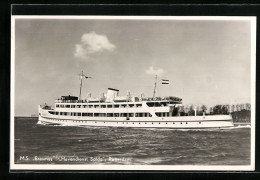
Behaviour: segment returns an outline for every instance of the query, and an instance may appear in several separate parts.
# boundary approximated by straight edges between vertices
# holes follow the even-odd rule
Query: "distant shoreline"
[[[34,117],[28,116],[14,116],[14,118],[26,118],[33,119],[37,118],[38,120],[38,116]]]
[[[235,122],[232,124],[237,125],[251,125],[251,122]]]

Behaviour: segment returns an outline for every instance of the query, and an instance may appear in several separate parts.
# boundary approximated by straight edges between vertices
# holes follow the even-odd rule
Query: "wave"
[[[101,126],[95,126],[81,125],[77,125],[59,124],[54,124],[56,123],[50,124],[46,123],[42,123],[38,121],[37,125],[51,126],[60,127],[58,126],[65,127],[78,127],[92,129],[117,128],[129,128],[139,130],[141,129],[151,131],[218,131],[231,130],[236,129],[251,128],[251,125],[235,125],[234,127],[216,128],[209,128],[199,129],[193,128],[188,129],[183,129],[165,128],[155,128],[146,127],[148,128],[142,127],[143,128],[133,127],[125,127]]]

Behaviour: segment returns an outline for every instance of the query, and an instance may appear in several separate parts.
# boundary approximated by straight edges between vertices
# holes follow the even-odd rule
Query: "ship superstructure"
[[[174,96],[158,97],[155,96],[155,89],[154,91],[154,97],[132,96],[128,92],[126,96],[119,96],[119,90],[112,88],[108,88],[107,93],[102,95],[98,98],[92,98],[90,94],[86,99],[81,99],[75,96],[63,96],[55,101],[55,108],[45,105],[43,106],[39,105],[39,124],[55,124],[73,126],[107,126],[124,127],[173,128],[218,128],[233,127],[232,117],[229,115],[207,115],[204,113],[200,116],[191,116],[187,116],[180,111],[180,107],[182,106],[182,99]],[[82,82],[81,81],[80,92],[80,98],[81,92]]]

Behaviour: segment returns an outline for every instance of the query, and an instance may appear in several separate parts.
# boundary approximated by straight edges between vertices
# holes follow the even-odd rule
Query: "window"
[[[99,116],[102,117],[106,117],[106,113],[99,113]]]
[[[113,106],[116,108],[119,108],[119,105],[117,104]]]
[[[49,113],[54,115],[56,113],[53,111],[49,111]]]
[[[60,105],[61,108],[65,108],[64,107],[63,103],[62,105]]]
[[[127,117],[127,113],[120,113],[120,117]]]
[[[126,107],[126,104],[121,104],[121,107],[124,108]]]
[[[161,102],[160,106],[161,104],[161,107],[167,106],[168,103],[166,102]]]
[[[107,113],[107,117],[113,117],[113,113]]]
[[[107,108],[112,108],[112,105],[107,105]]]
[[[147,102],[147,105],[150,107],[158,107],[162,105],[158,102]]]
[[[88,106],[87,105],[83,105],[83,108],[87,108]]]
[[[56,104],[56,107],[59,107],[59,104]]]
[[[71,108],[75,108],[75,105],[71,105]]]
[[[161,117],[161,113],[159,112],[154,113],[158,116],[156,117]]]
[[[129,104],[129,107],[132,108],[134,107],[134,104]]]
[[[77,105],[77,108],[81,108],[81,105]]]
[[[143,117],[143,113],[138,113],[139,118],[140,117]]]
[[[89,105],[89,108],[93,108],[93,105]]]
[[[119,113],[114,113],[114,117],[119,117]]]
[[[136,104],[136,106],[137,108],[142,107],[142,104]]]
[[[101,105],[101,108],[106,108],[106,105]]]
[[[99,105],[94,105],[94,108],[99,108]]]
[[[70,105],[65,105],[66,108],[70,108]]]
[[[152,102],[147,102],[147,105],[150,107],[154,107],[154,103]]]
[[[134,117],[134,113],[129,113],[129,117]]]
[[[157,117],[165,117],[169,116],[169,113],[163,112],[157,112],[155,113]],[[153,115],[149,114],[149,118],[150,117]]]

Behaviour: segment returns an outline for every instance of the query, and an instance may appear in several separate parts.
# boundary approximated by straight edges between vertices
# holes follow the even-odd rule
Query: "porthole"
[[[175,124],[174,121],[173,124]]]
[[[152,124],[153,124],[153,123],[152,122]]]
[[[166,123],[167,125],[167,122]]]
[[[133,123],[134,125],[134,122]]]
[[[188,124],[187,121],[186,124]]]
[[[160,123],[159,122],[159,124],[160,124]]]
[[[201,122],[198,123],[201,124]]]
[[[140,122],[139,123],[140,125]]]
[[[182,125],[182,122],[181,123]]]

